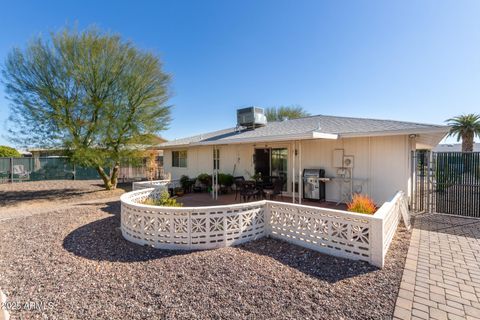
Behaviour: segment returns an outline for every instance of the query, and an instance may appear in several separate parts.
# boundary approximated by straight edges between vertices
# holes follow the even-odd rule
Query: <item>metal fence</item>
[[[4,183],[9,182],[34,181],[49,180],[79,180],[98,179],[99,177],[95,168],[88,168],[76,165],[70,162],[68,158],[59,157],[35,158],[0,158],[0,182]]]
[[[435,212],[466,216],[475,217],[480,217],[480,152],[471,152],[467,153],[457,152],[438,152],[420,151],[412,155],[414,181],[413,185],[415,189],[412,195],[412,209],[418,212]]]
[[[18,182],[27,181],[58,180],[85,180],[100,179],[97,170],[92,167],[85,167],[73,164],[67,157],[25,157],[23,158],[0,158],[0,183]],[[153,169],[145,167],[145,165],[141,166],[124,165],[120,167],[118,179],[123,182],[150,179],[159,179],[163,173],[162,167]],[[106,169],[107,174],[111,171]]]

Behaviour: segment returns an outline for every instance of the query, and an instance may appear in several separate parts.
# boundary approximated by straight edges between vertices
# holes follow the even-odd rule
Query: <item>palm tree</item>
[[[456,136],[458,141],[462,140],[462,152],[472,152],[473,148],[474,140],[475,136],[480,137],[480,114],[466,114],[457,116],[447,120],[446,121],[451,128],[448,136]]]

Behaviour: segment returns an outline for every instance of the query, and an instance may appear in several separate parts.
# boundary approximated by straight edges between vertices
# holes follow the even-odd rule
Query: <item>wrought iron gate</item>
[[[480,152],[463,153],[461,152],[433,152],[421,150],[412,153],[412,176],[411,209],[417,212],[435,212],[474,217],[480,217]]]

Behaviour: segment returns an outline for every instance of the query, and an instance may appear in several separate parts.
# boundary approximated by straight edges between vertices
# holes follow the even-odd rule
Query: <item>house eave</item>
[[[450,127],[444,126],[445,127],[431,128],[408,129],[404,130],[396,130],[382,131],[374,132],[352,133],[346,133],[340,134],[340,138],[351,138],[370,137],[393,136],[398,135],[421,134],[429,133],[430,134],[434,133],[435,134],[443,134],[445,135],[449,133]]]
[[[232,139],[228,140],[216,141],[204,141],[190,144],[190,146],[220,145],[239,144],[255,143],[264,142],[279,142],[300,140],[323,139],[335,140],[338,139],[338,135],[334,134],[330,134],[315,132],[309,132],[307,133],[297,134],[283,135],[279,135],[263,137],[255,137]]]
[[[255,137],[229,139],[206,141],[200,141],[188,143],[173,144],[164,146],[165,145],[159,145],[156,147],[163,149],[186,148],[196,146],[203,146],[241,144],[267,142],[280,142],[302,140],[313,140],[317,139],[336,140],[343,138],[379,137],[384,136],[390,136],[416,134],[438,134],[445,135],[449,132],[449,127],[445,126],[444,127],[432,128],[425,128],[402,130],[396,130],[372,132],[334,134],[315,131],[305,132],[307,133],[278,135]]]

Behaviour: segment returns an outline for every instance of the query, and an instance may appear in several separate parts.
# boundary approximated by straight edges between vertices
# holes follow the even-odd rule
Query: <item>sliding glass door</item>
[[[263,148],[261,149],[255,149],[255,173],[259,173],[263,176],[280,177],[284,180],[284,191],[288,190],[287,189],[288,167],[288,148]]]
[[[283,190],[286,191],[287,189],[288,167],[288,148],[272,148],[271,151],[271,176],[277,176],[282,178],[284,182]]]

